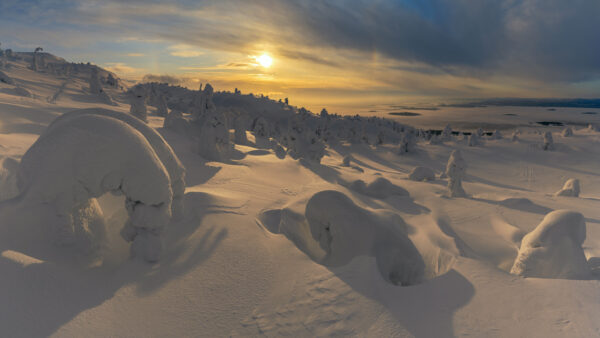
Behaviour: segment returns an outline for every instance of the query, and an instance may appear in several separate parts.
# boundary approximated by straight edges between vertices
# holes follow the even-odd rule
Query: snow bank
[[[306,206],[305,216],[309,224],[311,236],[327,254],[321,263],[328,266],[338,266],[348,264],[356,255],[371,255],[376,257],[379,269],[384,279],[391,283],[398,285],[411,285],[419,283],[423,279],[424,265],[422,258],[407,235],[403,221],[398,217],[396,227],[392,227],[384,225],[366,210],[359,207],[343,194],[336,191],[321,191],[311,197]]]
[[[129,114],[100,108],[88,108],[69,112],[62,115],[57,118],[51,123],[43,134],[47,133],[54,128],[71,118],[84,115],[96,115],[114,118],[128,124],[142,134],[150,144],[169,174],[173,194],[172,211],[172,215],[174,219],[180,219],[183,215],[183,200],[185,189],[185,169],[178,157],[170,146],[156,130]]]
[[[578,179],[572,178],[568,180],[567,180],[562,188],[562,189],[555,193],[555,196],[561,196],[578,197],[580,192],[580,184]]]
[[[410,173],[408,177],[410,180],[417,181],[431,181],[435,180],[435,174],[434,172],[430,167],[416,166]]]
[[[349,189],[368,196],[381,199],[396,195],[401,196],[409,196],[409,192],[404,189],[391,183],[390,181],[382,177],[379,177],[367,185],[363,180],[357,180],[350,183]]]
[[[171,219],[172,190],[168,173],[151,145],[143,135],[131,126],[114,118],[96,115],[82,115],[68,118],[52,127],[37,140],[24,155],[20,164],[18,174],[18,184],[20,192],[20,204],[36,215],[35,209],[45,205],[51,205],[55,213],[53,219],[41,219],[36,223],[40,226],[52,227],[56,242],[65,245],[77,245],[80,241],[78,233],[89,233],[76,221],[78,216],[90,208],[90,200],[109,192],[125,195],[129,219],[123,232],[125,239],[135,242],[133,253],[142,255],[148,261],[157,261],[161,249],[159,235]]]
[[[518,255],[511,270],[512,274],[528,277],[557,278],[566,278],[571,279],[587,277],[590,272],[582,246],[586,236],[586,226],[583,215],[577,212],[565,210],[557,210],[546,215],[542,221],[534,230],[523,237]]]

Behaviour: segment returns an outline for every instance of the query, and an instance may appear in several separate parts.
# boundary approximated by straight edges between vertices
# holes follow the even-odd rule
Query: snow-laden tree
[[[552,134],[550,131],[546,131],[543,136],[543,140],[542,149],[546,151],[555,149],[554,148],[554,144]]]
[[[185,188],[185,169],[177,156],[171,147],[156,130],[129,114],[101,108],[90,108],[88,109],[76,110],[64,114],[55,119],[47,128],[42,135],[45,135],[59,125],[71,118],[83,115],[96,115],[114,118],[128,124],[142,134],[150,144],[158,157],[165,167],[169,175],[173,194],[172,211],[172,215],[174,219],[179,219],[183,217],[183,200]]]
[[[442,131],[441,136],[441,140],[445,142],[450,141],[452,138],[452,129],[450,125],[448,124],[447,124]]]
[[[234,123],[234,141],[236,144],[243,145],[247,145],[248,143],[247,134],[246,134],[248,122],[246,115],[243,114],[235,118]]]
[[[517,257],[511,269],[512,274],[528,277],[555,278],[589,278],[590,271],[582,245],[586,238],[586,229],[585,218],[578,212],[563,210],[557,210],[547,214],[539,225],[532,231],[523,237]]]
[[[227,124],[227,120],[223,114],[216,111],[217,110],[207,111],[207,115],[203,118],[204,121],[200,129],[196,147],[196,151],[203,157],[208,160],[217,161],[225,160],[229,158],[232,146],[229,137],[229,129]]]
[[[156,108],[157,108],[156,112],[158,116],[165,117],[168,115],[168,108],[165,96],[161,93],[158,93],[156,99]]]
[[[208,82],[202,90],[202,84],[196,93],[191,105],[190,110],[192,116],[192,120],[198,122],[201,126],[204,118],[209,114],[213,114],[216,109],[216,107],[213,101],[214,90],[212,86]]]
[[[46,234],[43,238],[53,238],[58,244],[67,246],[92,245],[102,239],[101,230],[89,229],[89,221],[101,217],[94,206],[95,199],[109,192],[124,195],[129,218],[121,233],[125,239],[132,242],[132,253],[144,257],[147,261],[154,262],[158,260],[162,245],[160,235],[171,219],[171,206],[173,195],[169,174],[148,140],[138,131],[126,123],[111,117],[95,115],[72,116],[56,125],[40,136],[23,157],[18,170],[18,183],[20,194],[17,198],[20,207],[38,219],[31,224],[32,230]]]
[[[466,194],[462,186],[462,181],[466,175],[466,171],[467,167],[465,160],[463,159],[461,151],[457,149],[452,152],[448,161],[445,172],[446,176],[448,179],[448,190],[450,197],[465,197]]]
[[[471,133],[468,137],[468,146],[472,147],[481,145],[481,140],[479,136],[478,137],[478,132],[474,132],[476,133]]]
[[[147,120],[146,94],[144,87],[138,85],[133,87],[130,91],[130,114],[136,117],[145,122],[149,121]]]
[[[580,192],[580,184],[579,180],[575,178],[570,178],[572,179],[567,180],[562,188],[562,189],[555,193],[555,196],[563,196],[574,197],[578,197]]]
[[[511,137],[511,141],[513,142],[517,142],[519,139],[518,135],[518,131],[516,130],[512,133]]]
[[[270,148],[270,140],[269,142],[271,128],[269,123],[266,119],[262,117],[257,117],[254,121],[252,125],[252,131],[255,137],[255,145],[259,148]]]
[[[499,130],[495,130],[492,135],[491,138],[494,140],[498,140],[503,139],[503,135],[502,134]]]

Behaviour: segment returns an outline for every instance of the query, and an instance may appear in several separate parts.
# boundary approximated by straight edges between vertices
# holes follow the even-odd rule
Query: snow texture
[[[528,277],[557,278],[575,279],[588,277],[590,272],[582,246],[586,236],[586,225],[583,215],[577,212],[565,210],[557,210],[546,215],[542,221],[534,230],[523,237],[518,255],[511,270],[512,274]]]

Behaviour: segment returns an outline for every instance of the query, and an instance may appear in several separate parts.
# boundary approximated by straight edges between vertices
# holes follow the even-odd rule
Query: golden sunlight
[[[265,68],[269,68],[272,64],[273,63],[273,59],[266,53],[256,57],[256,61],[263,67]]]

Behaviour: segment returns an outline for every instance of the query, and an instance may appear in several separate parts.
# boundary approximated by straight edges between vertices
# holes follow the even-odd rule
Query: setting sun
[[[262,54],[256,58],[256,60],[261,66],[265,68],[269,68],[272,64],[273,63],[273,59],[267,54]]]

